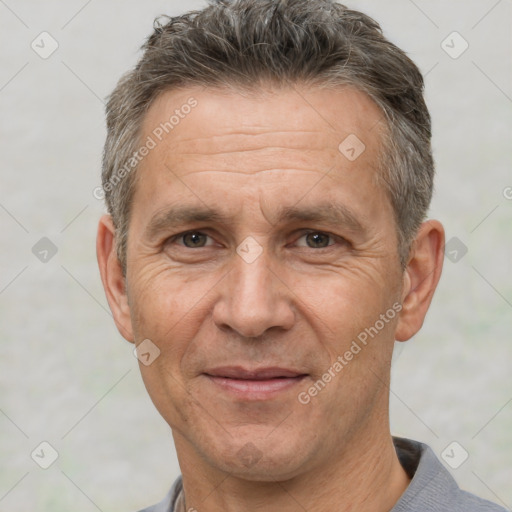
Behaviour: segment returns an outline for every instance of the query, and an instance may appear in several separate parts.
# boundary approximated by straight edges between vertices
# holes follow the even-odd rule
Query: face
[[[340,454],[361,439],[387,429],[387,383],[403,282],[398,256],[396,227],[388,195],[375,179],[383,127],[379,109],[366,95],[351,88],[308,89],[297,87],[250,94],[194,88],[164,93],[151,107],[144,121],[142,141],[150,137],[157,143],[141,161],[132,207],[128,239],[126,287],[130,324],[126,331],[137,344],[148,338],[160,352],[150,365],[140,364],[145,385],[157,409],[173,429],[178,451],[220,470],[255,480],[290,477]],[[178,108],[180,121],[161,129]]]

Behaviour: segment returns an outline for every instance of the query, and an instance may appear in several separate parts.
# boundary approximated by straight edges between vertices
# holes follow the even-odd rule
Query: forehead
[[[372,156],[375,148],[380,144],[380,133],[385,126],[380,108],[364,93],[348,86],[325,88],[308,88],[297,84],[279,88],[272,87],[249,90],[236,90],[225,88],[202,88],[196,87],[163,92],[154,100],[143,121],[142,132],[178,150],[204,152],[221,143],[228,153],[232,146],[246,145],[253,141],[258,146],[258,136],[271,133],[272,140],[285,142],[286,148],[297,149],[307,146],[339,149],[339,145],[350,135],[356,135],[369,151],[365,157]]]
[[[227,190],[241,209],[244,199],[266,196],[277,201],[284,199],[278,186],[286,186],[286,195],[293,204],[322,177],[329,176],[324,182],[315,186],[315,198],[323,187],[333,198],[332,181],[342,185],[340,198],[354,198],[367,204],[366,208],[376,210],[379,206],[375,196],[381,192],[374,187],[381,149],[382,133],[385,127],[380,109],[367,95],[351,87],[322,88],[307,88],[296,85],[285,88],[273,88],[243,91],[194,87],[164,92],[153,102],[143,121],[142,141],[152,139],[154,148],[140,162],[135,197],[144,198],[148,207],[154,210],[186,197],[204,203],[218,202],[220,192]],[[228,210],[229,204],[225,201],[221,206]],[[207,198],[204,183],[208,183]]]

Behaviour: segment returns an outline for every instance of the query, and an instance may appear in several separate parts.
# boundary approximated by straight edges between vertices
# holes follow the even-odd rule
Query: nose
[[[244,259],[238,253],[233,256],[233,266],[230,271],[220,283],[220,296],[213,310],[213,320],[220,329],[231,329],[246,338],[255,338],[264,335],[267,330],[274,328],[287,330],[291,328],[295,320],[295,315],[292,303],[293,294],[283,281],[277,270],[271,267],[271,262],[266,250],[261,253],[254,261]]]

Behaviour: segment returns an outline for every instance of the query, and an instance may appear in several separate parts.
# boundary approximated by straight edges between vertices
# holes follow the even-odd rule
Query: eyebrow
[[[300,221],[307,222],[321,222],[344,227],[355,233],[366,231],[366,227],[349,208],[341,204],[330,202],[305,207],[295,206],[283,207],[277,215],[275,224],[282,224]],[[178,205],[166,209],[155,214],[151,219],[145,231],[149,239],[156,238],[160,233],[181,225],[199,222],[209,222],[221,224],[227,224],[233,218],[222,213],[204,206],[196,206]]]

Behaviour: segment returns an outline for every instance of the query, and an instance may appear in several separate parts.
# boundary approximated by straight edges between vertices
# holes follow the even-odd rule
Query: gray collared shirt
[[[508,512],[504,508],[460,489],[454,479],[437,458],[429,446],[419,442],[402,438],[392,437],[400,462],[411,479],[410,484],[390,512]],[[141,512],[184,512],[182,480],[181,475],[175,481],[164,500],[158,504],[140,511]]]

